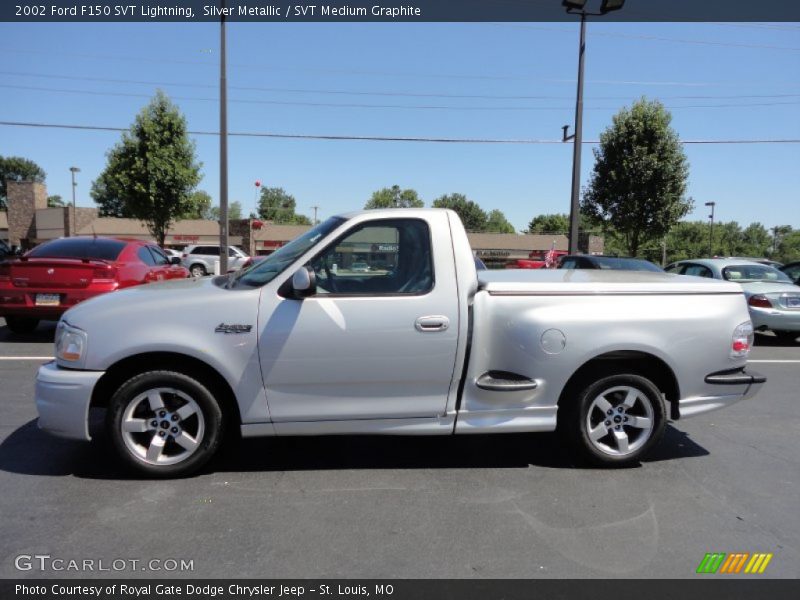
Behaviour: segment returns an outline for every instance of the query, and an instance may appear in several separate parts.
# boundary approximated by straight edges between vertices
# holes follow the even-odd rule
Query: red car
[[[180,259],[171,259],[156,245],[150,242],[100,237],[73,237],[53,240],[39,245],[21,257],[0,263],[0,313],[11,331],[20,333],[33,331],[41,319],[56,320],[69,308],[86,299],[122,288],[162,280],[187,278],[190,272],[179,264]]]

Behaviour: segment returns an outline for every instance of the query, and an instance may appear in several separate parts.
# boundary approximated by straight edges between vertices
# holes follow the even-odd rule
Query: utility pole
[[[227,92],[226,69],[226,42],[225,17],[223,11],[221,19],[220,42],[220,264],[220,274],[226,274],[228,265],[228,186],[227,151]],[[222,9],[225,9],[225,0],[221,0]]]
[[[571,192],[570,217],[569,253],[575,255],[579,250],[580,188],[583,105],[584,72],[586,13],[581,11],[577,96],[575,115],[575,132],[573,136],[573,162]],[[566,128],[564,132],[566,138]]]
[[[314,215],[313,224],[315,227],[318,223],[317,218],[317,212],[319,208],[320,207],[315,205],[315,206],[310,207],[314,210]]]
[[[601,16],[613,11],[619,10],[623,7],[625,0],[602,0],[600,12],[586,12],[585,7],[587,0],[562,0],[562,4],[567,10],[567,14],[580,14],[580,33],[577,95],[575,115],[575,134],[567,136],[568,126],[564,126],[563,141],[573,140],[573,160],[570,215],[569,254],[576,254],[579,249],[580,188],[583,105],[584,71],[584,62],[586,46],[586,16]]]
[[[77,183],[75,179],[75,173],[80,172],[80,168],[74,166],[70,167],[72,182],[72,214],[71,225],[69,229],[69,233],[70,237],[74,236],[77,228],[76,217],[76,189]]]

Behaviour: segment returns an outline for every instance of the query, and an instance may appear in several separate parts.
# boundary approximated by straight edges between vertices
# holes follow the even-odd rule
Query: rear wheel
[[[618,374],[600,378],[585,386],[565,409],[562,428],[569,441],[577,450],[582,458],[593,464],[601,466],[627,466],[638,463],[663,436],[666,423],[665,407],[659,389],[649,380],[637,374]]]
[[[39,322],[38,318],[14,316],[5,317],[7,327],[14,333],[29,333],[34,331],[37,327]]]
[[[193,264],[190,269],[191,275],[194,277],[202,277],[207,275],[207,271],[204,265],[200,264]]]
[[[110,399],[106,426],[115,449],[124,462],[138,471],[155,477],[177,477],[187,475],[202,467],[216,452],[221,442],[222,432],[222,412],[212,394],[200,381],[181,373],[169,371],[150,371],[134,377],[123,384]]]

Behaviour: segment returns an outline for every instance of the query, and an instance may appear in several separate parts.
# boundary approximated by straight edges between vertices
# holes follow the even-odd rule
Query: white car
[[[186,246],[182,254],[182,263],[190,272],[193,277],[202,277],[214,273],[215,264],[220,258],[220,246],[217,244],[198,244]],[[228,271],[235,271],[239,270],[250,256],[235,246],[228,246]]]

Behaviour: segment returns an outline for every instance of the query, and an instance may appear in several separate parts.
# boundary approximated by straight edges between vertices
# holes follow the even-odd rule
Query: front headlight
[[[61,320],[58,324],[55,337],[55,355],[58,361],[63,361],[68,366],[80,368],[83,364],[85,360],[87,347],[87,333],[70,325],[65,321]]]

